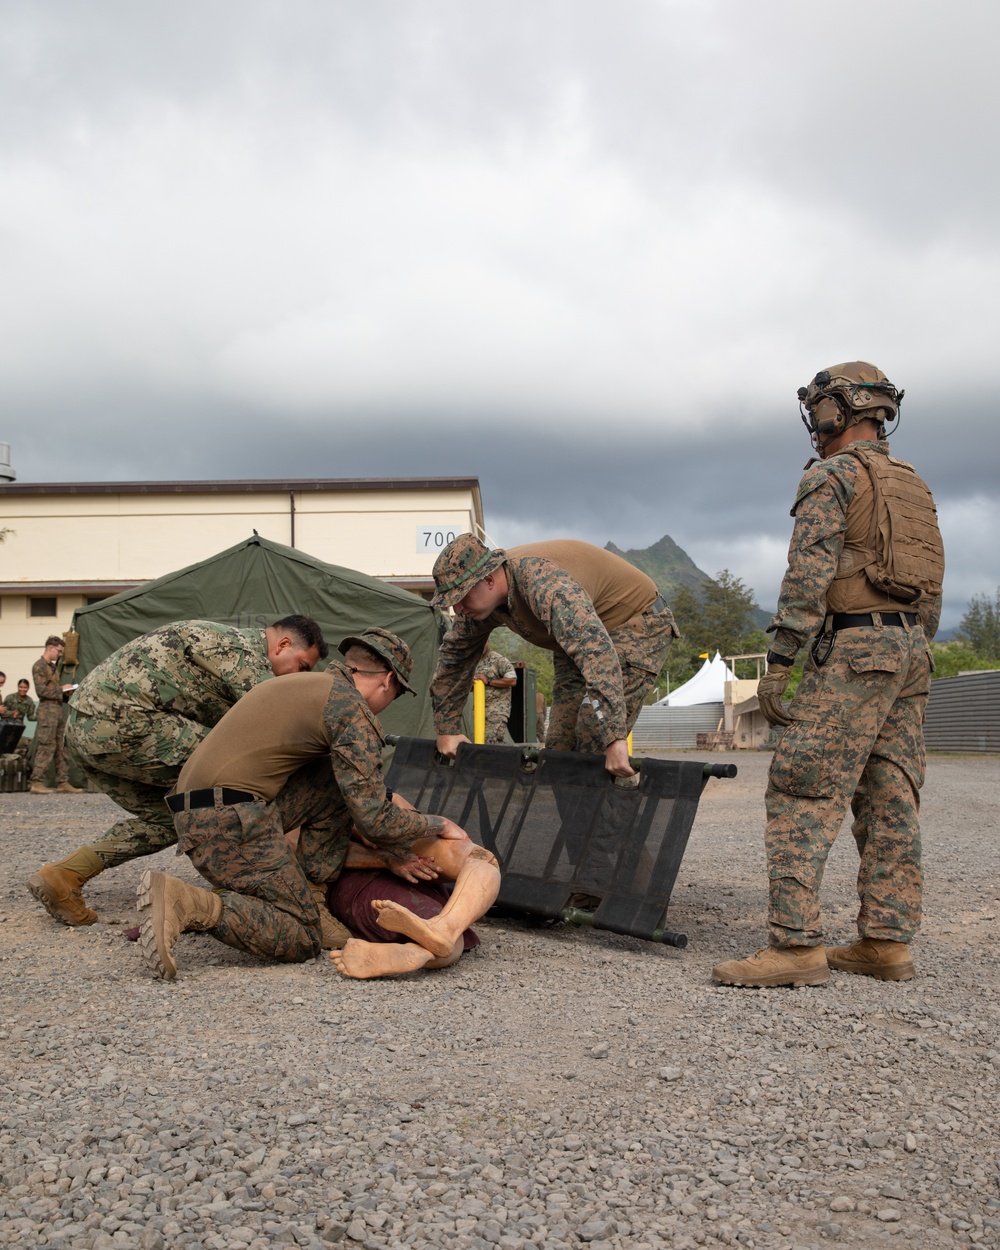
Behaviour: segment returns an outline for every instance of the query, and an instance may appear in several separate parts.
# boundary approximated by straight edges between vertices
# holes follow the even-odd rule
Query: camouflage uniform
[[[66,738],[82,772],[133,817],[112,827],[100,840],[88,846],[107,868],[163,849],[176,841],[172,818],[163,801],[193,750],[242,694],[271,675],[265,631],[239,629],[207,621],[184,621],[165,626],[131,641],[110,656],[84,678],[72,699]]]
[[[511,740],[508,730],[508,721],[510,716],[512,687],[491,687],[488,683],[494,680],[516,678],[516,672],[512,663],[504,656],[490,649],[480,660],[476,667],[474,679],[485,682],[486,722],[485,740],[486,744],[502,744]]]
[[[26,721],[33,719],[35,708],[35,702],[28,696],[22,697],[16,693],[8,695],[2,703],[12,717]]]
[[[301,962],[319,954],[321,941],[319,913],[307,880],[326,884],[339,876],[354,826],[370,844],[405,856],[415,841],[432,833],[428,817],[396,807],[387,796],[380,759],[384,741],[379,723],[356,689],[346,668],[334,662],[328,670],[332,688],[323,710],[324,742],[316,741],[317,758],[292,772],[273,800],[223,805],[218,789],[215,807],[178,812],[174,817],[179,850],[188,854],[195,867],[215,888],[223,903],[222,918],[210,934],[228,945],[283,962]],[[300,827],[297,857],[289,848],[283,832]],[[217,732],[226,732],[225,720]]]
[[[547,748],[603,753],[613,741],[625,739],[634,725],[645,696],[655,682],[677,631],[672,614],[650,580],[649,604],[609,633],[583,586],[565,569],[540,554],[520,555],[517,548],[501,554],[509,588],[508,602],[481,622],[465,616],[458,617],[442,643],[431,689],[437,733],[444,734],[462,733],[462,713],[480,655],[492,629],[503,626],[527,640],[554,653],[554,688],[546,739]],[[535,544],[533,550],[544,550],[546,543]]]
[[[68,783],[68,763],[64,738],[68,710],[63,697],[59,663],[46,661],[42,656],[32,665],[32,678],[38,699],[36,741],[36,750],[32,773],[32,782],[43,782],[48,768],[54,762],[55,779],[57,785]]]
[[[771,764],[766,795],[770,938],[775,947],[810,946],[822,943],[818,896],[826,859],[850,801],[854,818],[853,830],[860,854],[858,931],[863,938],[908,942],[920,927],[922,878],[918,808],[926,761],[922,728],[930,683],[931,663],[927,638],[935,632],[940,613],[940,595],[920,601],[915,625],[892,626],[878,623],[822,634],[852,508],[867,472],[853,455],[842,451],[812,466],[801,481],[792,512],[795,523],[777,612],[768,629],[776,634],[772,652],[792,660],[798,649],[815,639],[789,713],[793,722],[783,731]],[[881,613],[914,613],[914,606],[884,597]],[[853,445],[888,455],[888,443],[860,440]],[[868,613],[875,589],[868,583]]]

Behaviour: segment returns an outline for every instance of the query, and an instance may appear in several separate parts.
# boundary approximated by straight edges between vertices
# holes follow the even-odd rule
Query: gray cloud
[[[0,48],[0,255],[7,297],[0,308],[3,429],[22,479],[473,473],[481,476],[491,534],[502,543],[554,532],[642,547],[668,531],[709,573],[727,565],[772,603],[790,527],[787,509],[809,446],[796,420],[794,390],[822,366],[859,356],[875,360],[908,394],[896,452],[915,461],[934,487],[949,545],[946,624],[955,624],[968,598],[1000,583],[991,535],[1000,520],[998,446],[990,404],[999,276],[991,127],[999,90],[991,61],[1000,15],[970,0],[948,8],[913,0],[795,2],[543,0],[330,3],[311,0],[57,7],[5,0]]]

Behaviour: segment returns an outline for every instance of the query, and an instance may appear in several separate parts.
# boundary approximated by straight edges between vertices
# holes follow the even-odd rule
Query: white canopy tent
[[[691,678],[657,703],[658,706],[682,707],[708,703],[722,703],[724,699],[724,685],[726,681],[734,680],[735,676],[728,668],[717,651],[712,660],[706,659],[701,669]]]

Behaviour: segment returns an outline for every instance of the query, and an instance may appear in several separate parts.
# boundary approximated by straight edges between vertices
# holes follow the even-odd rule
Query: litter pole
[[[594,914],[587,910],[571,907],[565,907],[560,913],[561,920],[579,927],[593,926]],[[689,941],[685,934],[667,930],[658,929],[647,939],[680,949],[685,949]]]

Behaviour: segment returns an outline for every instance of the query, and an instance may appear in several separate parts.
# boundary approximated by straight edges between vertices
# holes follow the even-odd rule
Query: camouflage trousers
[[[163,800],[174,786],[185,761],[208,732],[208,728],[187,719],[162,713],[136,713],[117,721],[82,716],[74,710],[67,726],[66,741],[81,772],[132,817],[111,827],[102,838],[86,847],[98,856],[106,869],[142,856],[153,854],[176,843],[173,819]]]
[[[40,699],[37,708],[36,750],[32,773],[32,781],[42,782],[50,766],[54,763],[55,780],[57,785],[68,781],[68,764],[64,736],[68,709],[66,704],[49,699]]]
[[[491,707],[489,689],[486,698],[486,712],[485,743],[490,744],[505,744],[513,741],[509,732],[508,719],[510,712],[510,700],[503,701],[501,708]]]
[[[223,903],[222,917],[210,935],[227,945],[282,962],[302,962],[318,955],[322,946],[319,912],[306,878],[325,883],[336,879],[345,858],[353,824],[334,780],[329,759],[322,759],[295,772],[272,802],[260,801],[224,806],[217,794],[217,806],[177,813],[174,817],[179,853],[186,853],[201,875],[214,886]],[[293,853],[285,837],[285,831],[300,828],[298,851]]]
[[[609,658],[609,665],[615,664],[616,671],[607,675],[604,685],[612,685],[621,680],[627,716],[626,736],[633,728],[645,697],[655,684],[677,631],[672,613],[665,609],[657,613],[647,612],[634,617],[609,635],[614,646],[617,662]],[[554,657],[554,689],[545,738],[546,747],[553,750],[572,750],[604,754],[606,747],[605,710],[594,706],[586,696],[584,677],[567,656],[557,652]]]
[[[925,774],[923,723],[930,683],[930,657],[922,628],[908,630],[892,627],[851,629],[838,632],[828,661],[820,668],[810,657],[790,711],[793,721],[783,732],[772,761],[766,794],[770,940],[776,947],[821,944],[819,893],[827,857],[850,803],[854,818],[853,831],[860,857],[857,888],[861,903],[856,923],[861,937],[909,942],[920,926],[922,891],[919,797]]]

